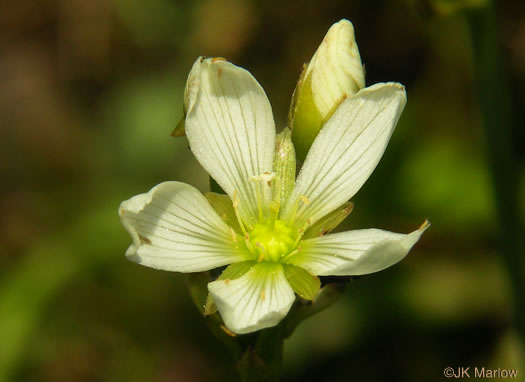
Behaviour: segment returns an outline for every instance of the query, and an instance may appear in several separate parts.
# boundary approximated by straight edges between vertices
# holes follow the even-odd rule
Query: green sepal
[[[227,225],[233,228],[236,233],[240,233],[241,231],[233,206],[233,204],[229,196],[213,192],[207,192],[203,194],[207,199],[210,204],[217,213]]]
[[[303,64],[303,69],[301,72],[299,79],[293,92],[290,107],[288,112],[287,121],[287,125],[293,133],[293,128],[295,112],[297,107],[297,103],[299,96],[299,89],[301,88],[302,84],[303,83],[307,68],[307,64]]]
[[[232,280],[237,279],[241,277],[251,269],[256,263],[255,261],[245,261],[243,262],[235,263],[228,266],[221,274],[218,278],[220,280]]]
[[[190,295],[195,305],[201,314],[204,314],[206,301],[207,300],[208,292],[207,285],[210,280],[210,272],[196,272],[187,274],[187,283]]]
[[[292,132],[292,140],[296,148],[297,159],[303,163],[309,150],[315,139],[324,125],[330,118],[341,103],[347,98],[347,94],[343,94],[341,98],[337,100],[327,114],[323,116],[316,105],[312,88],[312,77],[311,72],[306,76],[307,66],[306,64],[294,91],[291,104],[288,115],[288,125]]]
[[[319,220],[307,229],[303,235],[303,239],[312,238],[322,236],[330,232],[338,226],[352,211],[354,206],[352,202],[346,202],[345,204],[330,213]]]
[[[300,161],[304,161],[309,150],[325,121],[321,113],[318,109],[316,105],[313,97],[311,81],[311,74],[305,77],[306,67],[305,67],[293,95],[292,102],[289,114],[289,125],[292,131],[292,139],[296,149],[297,157]]]
[[[180,137],[185,136],[185,116],[183,116],[181,120],[179,122],[176,127],[171,134],[171,136],[176,137]]]
[[[297,266],[289,264],[283,264],[285,276],[290,285],[296,294],[302,298],[308,300],[313,300],[317,295],[320,289],[320,280],[318,277],[311,274],[307,271]]]
[[[273,200],[281,206],[284,206],[295,185],[296,165],[296,159],[294,146],[291,137],[291,131],[286,127],[282,132],[277,135],[276,140],[275,153],[273,165],[273,171],[276,175],[271,184]]]
[[[204,316],[208,316],[216,313],[217,311],[217,307],[214,301],[212,296],[209,294],[208,293],[204,306],[204,310],[203,312]]]
[[[221,274],[218,278],[218,280],[233,280],[239,278],[249,271],[252,267],[256,264],[255,261],[243,261],[245,262],[236,263],[229,265]],[[203,312],[205,316],[213,314],[217,312],[217,307],[214,301],[212,295],[208,294],[204,305]]]

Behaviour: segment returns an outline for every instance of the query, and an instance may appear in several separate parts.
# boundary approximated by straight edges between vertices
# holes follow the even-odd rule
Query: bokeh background
[[[265,88],[273,106],[277,125],[283,128],[290,98],[304,62],[308,61],[330,25],[343,17],[353,21],[369,84],[382,81],[399,81],[407,86],[408,104],[382,162],[354,200],[356,207],[341,229],[376,227],[408,233],[428,218],[433,224],[407,258],[393,268],[352,281],[338,304],[305,322],[286,344],[283,381],[443,381],[443,368],[464,366],[519,369],[519,380],[525,380],[523,336],[524,283],[523,220],[525,210],[524,121],[525,48],[525,4],[518,0],[499,1],[493,9],[487,1],[337,0],[282,2],[274,0],[21,0],[0,2],[0,333],[0,381],[159,381],[237,381],[230,354],[210,333],[190,299],[183,275],[151,270],[127,261],[123,255],[130,241],[117,216],[118,203],[165,180],[185,181],[206,192],[209,180],[190,152],[185,139],[169,137],[181,117],[183,88],[188,71],[197,55],[222,56],[250,70]]]

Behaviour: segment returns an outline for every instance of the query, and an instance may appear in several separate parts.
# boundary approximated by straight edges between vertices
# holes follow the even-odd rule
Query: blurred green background
[[[207,191],[208,178],[192,156],[185,140],[169,137],[182,115],[182,93],[187,74],[197,55],[221,56],[250,70],[266,90],[273,107],[278,127],[283,127],[292,92],[304,62],[311,57],[330,25],[343,17],[353,21],[368,82],[399,81],[407,86],[408,104],[381,163],[354,200],[356,207],[341,229],[375,227],[401,232],[411,231],[428,218],[433,224],[402,264],[352,282],[338,304],[305,322],[286,344],[283,381],[442,381],[444,367],[519,368],[519,380],[525,380],[523,333],[524,286],[523,219],[525,212],[524,120],[525,106],[525,3],[519,0],[498,2],[494,10],[481,1],[361,1],[335,0],[287,2],[272,0],[21,0],[2,3],[0,15],[0,360],[0,381],[197,381],[236,381],[237,377],[230,357],[221,343],[211,335],[187,293],[184,275],[152,270],[127,261],[123,256],[131,240],[118,221],[118,203],[165,180],[180,180]]]

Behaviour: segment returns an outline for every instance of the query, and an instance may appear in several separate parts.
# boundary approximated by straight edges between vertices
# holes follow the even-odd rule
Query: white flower
[[[217,280],[208,284],[209,291],[225,324],[231,331],[241,334],[276,325],[288,312],[295,299],[295,293],[312,300],[319,289],[319,275],[360,275],[380,271],[400,261],[417,241],[428,224],[407,235],[374,229],[358,230],[321,236],[314,233],[326,223],[327,228],[322,233],[332,228],[349,213],[346,202],[356,194],[375,168],[385,149],[406,101],[403,85],[392,83],[377,84],[362,90],[343,101],[318,135],[295,182],[295,159],[287,130],[277,138],[279,155],[276,155],[276,132],[270,104],[262,88],[249,72],[224,60],[198,58],[190,72],[186,90],[186,132],[191,149],[199,162],[228,195],[211,194],[203,195],[192,186],[174,181],[160,184],[147,193],[136,196],[122,203],[119,210],[122,221],[134,240],[126,255],[133,261],[149,267],[178,272],[199,272],[231,264]]]

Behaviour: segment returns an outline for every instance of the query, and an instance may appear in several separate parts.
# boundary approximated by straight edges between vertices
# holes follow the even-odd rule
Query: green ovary
[[[279,262],[281,258],[291,252],[294,248],[297,235],[297,231],[293,228],[289,226],[282,220],[276,220],[273,226],[269,224],[263,224],[257,223],[252,231],[249,233],[252,246],[252,251],[257,257],[259,261]]]

